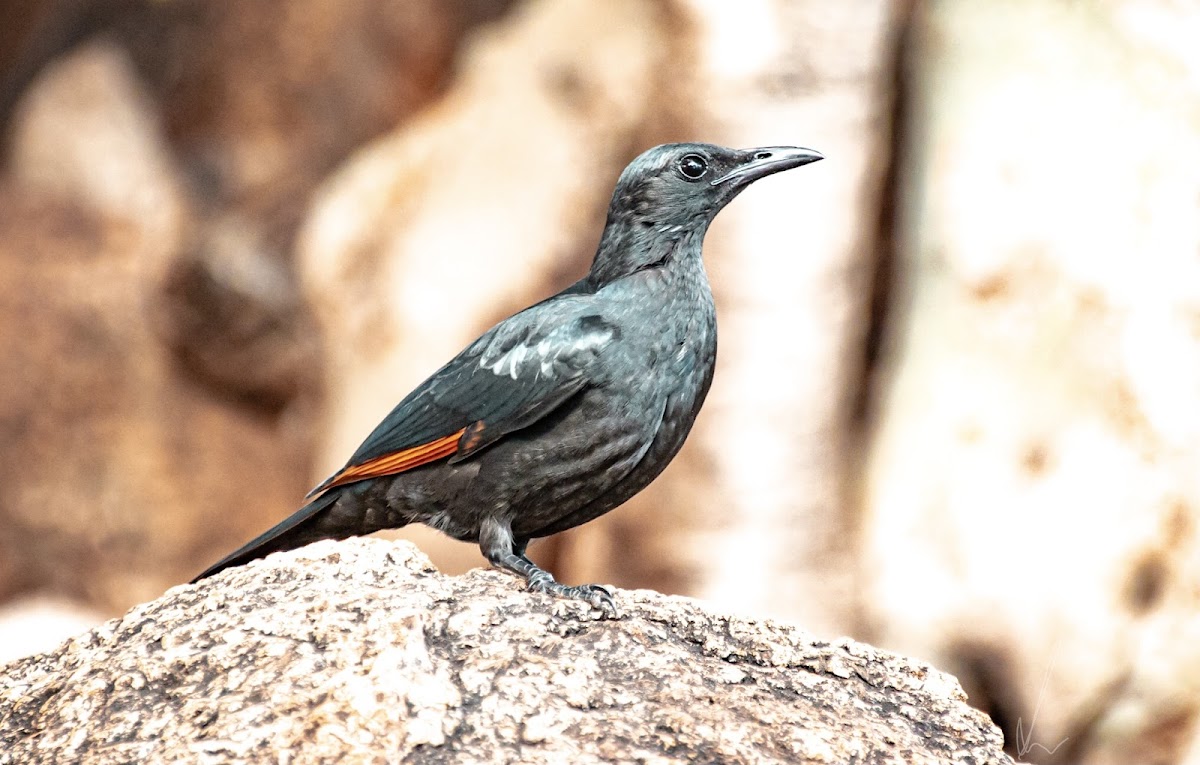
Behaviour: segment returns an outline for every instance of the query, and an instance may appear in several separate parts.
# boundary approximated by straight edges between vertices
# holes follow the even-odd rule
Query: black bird
[[[598,585],[564,586],[524,555],[529,541],[581,525],[613,509],[647,486],[679,451],[710,388],[716,353],[716,314],[701,255],[703,237],[716,214],[749,184],[768,175],[823,159],[819,152],[791,146],[736,150],[705,144],[669,144],[646,150],[623,171],[616,185],[595,259],[588,274],[574,285],[492,327],[400,402],[368,437],[343,468],[314,489],[309,504],[200,574],[195,581],[263,556],[326,538],[340,539],[420,522],[462,541],[477,542],[490,564],[526,578],[529,589],[582,600],[607,611],[615,610],[610,593]]]

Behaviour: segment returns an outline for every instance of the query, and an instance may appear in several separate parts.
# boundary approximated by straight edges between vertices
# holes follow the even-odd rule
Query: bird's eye
[[[687,154],[680,160],[678,165],[680,173],[686,178],[690,180],[696,180],[704,176],[708,169],[708,164],[703,156],[696,154]]]

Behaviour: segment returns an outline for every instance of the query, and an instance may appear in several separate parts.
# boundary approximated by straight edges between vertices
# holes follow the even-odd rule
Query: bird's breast
[[[653,429],[648,434],[657,442],[651,454],[673,455],[689,431],[711,384],[716,355],[716,313],[711,291],[702,269],[674,273],[668,269],[655,269],[637,275],[627,291],[628,307],[622,322],[624,328],[618,353],[623,357],[612,367],[615,374],[608,383],[621,390],[623,398],[639,403],[628,410],[628,416]]]

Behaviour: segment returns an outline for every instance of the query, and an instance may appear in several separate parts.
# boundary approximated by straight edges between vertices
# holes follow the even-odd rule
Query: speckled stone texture
[[[585,604],[524,592],[513,577],[479,569],[460,577],[443,576],[409,543],[370,539],[316,544],[224,572],[197,585],[182,586],[44,654],[0,668],[0,763],[321,763],[325,762],[646,763],[1008,763],[999,733],[983,715],[967,706],[957,681],[933,668],[845,639],[827,643],[785,624],[736,618],[707,611],[700,603],[644,591],[618,591],[620,619],[603,620]]]

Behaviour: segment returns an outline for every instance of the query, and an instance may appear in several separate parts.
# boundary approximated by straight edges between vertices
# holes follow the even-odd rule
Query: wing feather
[[[452,463],[465,461],[513,432],[530,426],[582,392],[596,378],[595,361],[619,334],[617,328],[586,309],[584,297],[572,296],[559,301],[543,302],[497,325],[413,391],[391,411],[352,456],[347,465],[310,492],[310,496],[341,484],[402,472],[446,458]]]

